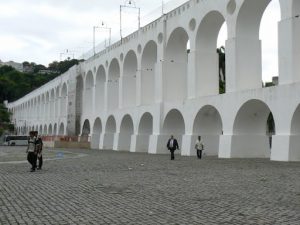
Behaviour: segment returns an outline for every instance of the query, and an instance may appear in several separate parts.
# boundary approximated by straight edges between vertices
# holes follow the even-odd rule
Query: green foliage
[[[7,108],[2,104],[0,104],[0,136],[2,135],[4,131],[9,130],[7,131],[12,131],[14,130],[14,126],[11,124],[10,119],[11,113],[8,112]]]
[[[16,70],[10,66],[4,66],[0,67],[0,103],[7,99],[10,102],[17,100],[25,95],[41,86],[65,72],[71,67],[79,63],[81,61],[75,59],[58,62],[56,61],[50,63],[48,68],[41,64],[37,65],[36,63],[27,61],[23,62],[23,66],[27,71],[23,73]],[[44,69],[43,73],[39,72]]]
[[[217,53],[219,57],[219,93],[221,94],[225,93],[226,81],[226,75],[225,70],[226,72],[225,61],[226,57],[225,56],[225,49],[222,45],[220,48],[217,48]]]

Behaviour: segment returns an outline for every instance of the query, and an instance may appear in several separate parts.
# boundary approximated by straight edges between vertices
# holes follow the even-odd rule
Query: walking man
[[[175,156],[174,158],[174,153],[176,149],[179,149],[179,146],[177,141],[173,136],[172,134],[171,137],[168,141],[167,143],[167,147],[171,154],[171,160],[174,160]]]

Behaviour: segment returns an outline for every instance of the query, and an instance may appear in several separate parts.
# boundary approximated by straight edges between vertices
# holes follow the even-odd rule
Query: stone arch
[[[110,116],[109,116],[106,122],[105,128],[105,132],[103,142],[103,148],[106,149],[111,149],[113,148],[114,136],[115,132],[116,134],[116,121],[113,115],[112,115]]]
[[[65,128],[64,123],[61,123],[59,127],[58,135],[62,136],[65,135]]]
[[[260,88],[262,85],[262,44],[259,38],[259,34],[262,17],[265,11],[271,0],[244,0],[244,1],[239,10],[236,21],[236,31],[235,44],[234,48],[235,54],[236,71],[235,72],[237,77],[236,80],[238,89],[245,89]]]
[[[187,45],[189,38],[188,34],[183,27],[177,27],[171,34],[167,43],[165,54],[164,68],[163,79],[163,96],[164,100],[169,102],[180,101],[185,101],[187,94],[187,74],[188,56]]]
[[[49,124],[48,129],[48,135],[53,135],[52,124]]]
[[[133,50],[129,50],[124,59],[122,83],[123,83],[122,88],[122,97],[123,95],[122,106],[124,107],[128,107],[135,106],[136,102],[136,84],[137,64],[137,58],[136,54]]]
[[[119,138],[118,143],[118,150],[123,150],[128,151],[130,150],[131,140],[131,135],[132,135],[134,131],[134,127],[132,117],[128,114],[126,114],[121,121]]]
[[[50,118],[52,118],[56,115],[54,115],[55,113],[54,108],[55,110],[55,98],[54,89],[51,89],[50,94]]]
[[[193,127],[194,140],[194,144],[196,140],[198,135],[200,135],[205,146],[206,151],[206,154],[211,155],[218,155],[219,149],[220,135],[222,135],[223,123],[219,112],[214,106],[210,105],[204,105],[198,112],[194,120]],[[193,144],[192,147],[194,147]]]
[[[104,111],[105,101],[105,90],[106,74],[105,69],[103,65],[100,65],[97,71],[96,80],[96,98],[95,100],[96,112]]]
[[[108,110],[114,110],[118,108],[119,106],[119,84],[120,72],[120,68],[118,60],[115,57],[111,62],[109,66],[108,75],[108,81],[107,85],[108,99],[107,103],[108,107]]]
[[[100,135],[102,132],[102,124],[100,119],[99,117],[95,119],[93,127],[93,132],[91,138],[91,148],[94,149],[99,149],[100,139]]]
[[[150,104],[154,103],[155,99],[155,78],[157,59],[157,43],[152,40],[145,45],[145,46],[143,50],[141,62],[141,102],[143,105],[146,104]]]
[[[181,146],[182,142],[182,135],[186,134],[185,133],[185,125],[184,118],[179,110],[175,109],[173,109],[169,111],[165,117],[163,124],[162,133],[165,137],[164,143],[167,143],[167,141],[170,136],[170,135],[174,135],[174,136],[178,141],[179,146]]]
[[[43,133],[44,135],[48,135],[48,133],[47,130],[48,132],[47,126],[45,123]]]
[[[90,111],[93,107],[93,93],[94,83],[94,79],[92,71],[88,71],[88,72],[85,79],[85,84],[84,103],[84,108],[83,108],[86,112]]]
[[[57,133],[57,123],[54,124],[53,135],[55,135],[56,137]]]
[[[41,124],[39,127],[39,131],[38,129],[39,133],[40,134],[45,134],[43,132],[43,128]]]
[[[90,123],[88,119],[86,119],[83,124],[82,131],[82,136],[89,136],[90,134]]]
[[[50,114],[50,96],[48,91],[46,92],[45,107],[46,111],[45,113],[47,120],[49,118]]]
[[[56,87],[55,94],[55,118],[57,118],[59,114],[59,87],[60,86]]]
[[[216,50],[217,48],[217,44],[218,36],[222,26],[225,22],[225,19],[221,13],[217,11],[212,11],[207,13],[199,25],[196,36],[196,45],[195,43],[196,51],[196,81],[195,83],[196,97],[207,95],[219,94],[219,56]]]
[[[140,152],[148,152],[150,137],[153,133],[153,117],[151,113],[147,112],[145,113],[144,113],[140,119],[139,125],[138,128],[138,133],[137,137],[136,150]]]
[[[80,134],[81,130],[81,118],[83,105],[83,78],[81,75],[76,77],[76,103],[75,118],[75,134],[78,135]]]
[[[67,87],[66,83],[64,83],[61,90],[61,108],[60,106],[61,112],[61,116],[63,117],[67,116]]]
[[[231,144],[231,157],[248,157],[265,158],[269,158],[271,154],[270,148],[269,137],[267,134],[267,121],[271,111],[267,104],[260,100],[256,99],[253,99],[246,102],[241,106],[236,115],[234,121],[233,128],[233,132]]]

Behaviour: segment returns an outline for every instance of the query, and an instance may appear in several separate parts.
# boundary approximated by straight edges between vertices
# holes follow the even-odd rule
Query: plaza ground
[[[97,150],[61,149],[46,149],[43,156],[50,160],[45,161],[43,170],[31,173],[29,165],[26,161],[25,147],[1,147],[0,148],[0,224],[133,224],[182,224],[226,224],[230,225],[243,224],[258,224],[283,225],[300,224],[300,163],[273,162],[266,159],[219,159],[215,157],[206,157],[202,160],[192,157],[175,156],[175,161],[171,161],[169,155],[152,155],[144,153],[135,153]]]

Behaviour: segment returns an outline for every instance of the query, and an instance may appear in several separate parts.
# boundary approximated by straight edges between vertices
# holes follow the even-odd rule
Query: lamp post
[[[96,29],[104,29],[109,31],[109,47],[111,44],[111,28],[107,26],[107,23],[106,25],[103,21],[101,25],[102,26],[93,26],[93,49],[94,57],[96,53],[95,38]]]
[[[120,32],[121,42],[122,40],[122,8],[128,8],[137,9],[138,11],[138,31],[140,28],[140,8],[136,6],[135,2],[130,0],[126,0],[124,4],[125,5],[120,5]]]

